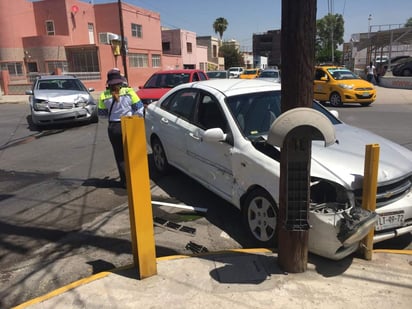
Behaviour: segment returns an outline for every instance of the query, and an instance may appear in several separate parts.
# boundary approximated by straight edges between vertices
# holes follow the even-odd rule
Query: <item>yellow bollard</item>
[[[140,280],[157,274],[157,270],[155,246],[150,185],[145,132],[144,119],[137,116],[130,117],[122,117],[121,121],[122,129],[126,177],[127,181],[128,199],[131,230],[132,248],[134,260],[134,265],[138,267]]]
[[[362,208],[367,209],[365,210],[375,211],[376,207],[377,183],[378,174],[379,158],[379,154],[380,148],[378,144],[370,144],[366,146],[365,162],[364,171],[363,187],[362,204]],[[372,260],[373,241],[374,233],[374,228],[372,228],[366,237],[362,241],[362,250],[365,260]]]

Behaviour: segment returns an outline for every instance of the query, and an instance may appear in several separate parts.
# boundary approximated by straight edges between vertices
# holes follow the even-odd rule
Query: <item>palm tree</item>
[[[222,17],[218,17],[213,24],[213,28],[216,34],[217,32],[222,40],[223,33],[226,31],[228,25],[228,21],[224,18]]]

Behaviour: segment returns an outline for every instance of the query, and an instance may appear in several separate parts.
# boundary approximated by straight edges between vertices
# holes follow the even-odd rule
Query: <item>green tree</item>
[[[213,28],[216,34],[219,34],[220,38],[221,40],[223,35],[223,34],[226,30],[228,25],[228,21],[224,18],[222,17],[218,17],[213,24]]]
[[[239,66],[243,67],[244,65],[244,60],[242,55],[237,48],[232,45],[224,45],[219,48],[219,56],[224,58],[225,63],[225,67],[227,68],[235,66]]]
[[[321,19],[317,20],[316,25],[316,62],[320,63],[321,62],[340,62],[340,56],[343,54],[337,50],[338,45],[343,44],[344,26],[344,20],[342,14],[329,14]],[[332,42],[332,37],[333,39],[333,45]]]
[[[412,27],[412,17],[410,17],[405,24],[404,27]]]

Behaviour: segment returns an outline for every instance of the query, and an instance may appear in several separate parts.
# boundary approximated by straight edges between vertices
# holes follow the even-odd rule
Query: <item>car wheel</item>
[[[99,118],[97,114],[97,112],[95,115],[94,113],[90,119],[90,123],[97,123],[99,122]]]
[[[159,138],[155,137],[151,140],[151,145],[153,156],[154,165],[156,169],[159,173],[164,174],[168,171],[170,166],[169,165],[164,149],[161,142],[160,142]]]
[[[412,70],[408,68],[407,68],[403,70],[401,75],[404,76],[412,76]]]
[[[277,206],[270,194],[263,189],[257,188],[249,193],[245,200],[242,208],[242,212],[244,223],[250,236],[254,238],[257,245],[264,247],[275,247],[277,242]]]
[[[335,107],[343,106],[342,105],[342,103],[340,95],[336,92],[334,92],[330,95],[330,99],[329,100],[331,105]]]

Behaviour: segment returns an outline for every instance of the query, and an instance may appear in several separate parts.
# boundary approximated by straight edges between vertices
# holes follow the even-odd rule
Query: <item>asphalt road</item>
[[[2,114],[0,124],[0,207],[0,307],[9,307],[94,273],[132,263],[129,222],[126,191],[115,187],[117,173],[104,122],[85,126],[60,127],[42,131],[38,131],[29,124],[27,104],[0,104]],[[206,250],[213,251],[251,246],[251,242],[244,233],[239,212],[233,207],[178,171],[161,178],[152,170],[149,156],[152,199],[161,202],[180,203],[208,209],[207,213],[197,213],[172,207],[153,206],[153,213],[156,218],[194,229],[195,233],[184,232],[191,229],[178,230],[156,223],[155,229],[156,251],[158,256]],[[412,150],[412,121],[412,90],[378,89],[378,100],[369,107],[350,105],[338,109],[341,119],[350,124],[368,129],[395,141]],[[411,248],[411,234],[394,241],[386,241],[375,246],[382,248]]]

